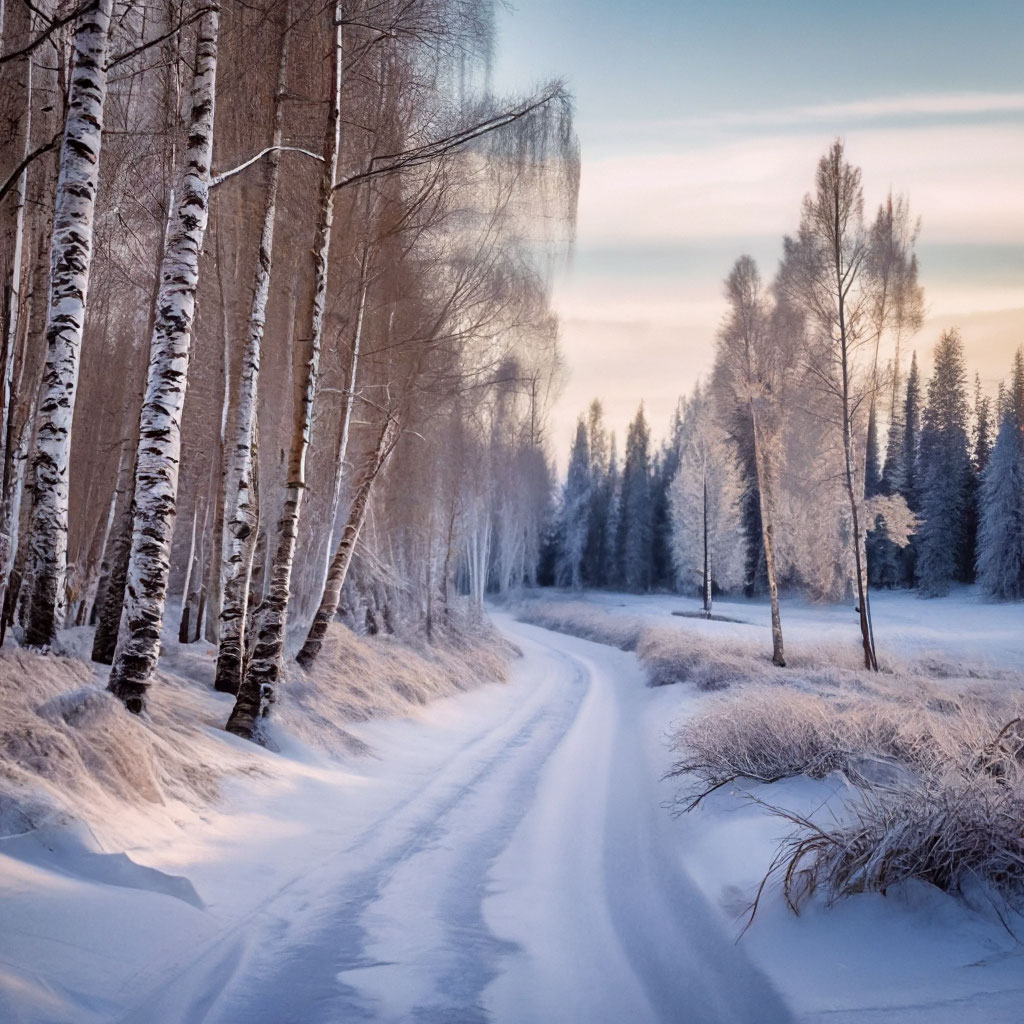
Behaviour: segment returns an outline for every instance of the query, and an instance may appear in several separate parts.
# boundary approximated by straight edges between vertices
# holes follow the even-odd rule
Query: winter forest
[[[699,592],[708,616],[716,593],[768,594],[772,605],[774,661],[784,666],[779,589],[825,603],[856,599],[867,668],[878,668],[868,595],[872,589],[914,588],[921,597],[947,596],[955,583],[975,583],[992,600],[1024,599],[1024,349],[1019,348],[994,394],[987,394],[978,375],[970,376],[966,346],[954,324],[935,343],[930,377],[922,377],[914,347],[925,309],[915,244],[920,227],[904,196],[890,194],[872,219],[865,216],[861,169],[851,165],[839,141],[820,160],[795,233],[783,239],[783,257],[774,279],[764,282],[752,257],[740,255],[723,283],[728,311],[716,340],[714,367],[709,379],[681,398],[662,444],[653,442],[642,403],[628,430],[621,462],[614,435],[607,432],[599,399],[578,419],[556,523],[543,556],[540,580],[562,586]]]
[[[921,47],[898,11],[884,40],[838,9],[693,5],[473,0],[0,0],[0,1021],[15,1024],[408,1024],[791,1024],[1011,1024],[1024,1000],[1024,342],[1021,92],[1004,74],[1020,13],[992,0],[942,19],[911,2],[931,34]],[[837,31],[879,65],[876,83],[854,78],[828,56]]]

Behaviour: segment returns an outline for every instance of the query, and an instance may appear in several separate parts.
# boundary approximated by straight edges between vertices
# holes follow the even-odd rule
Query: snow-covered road
[[[475,709],[463,722],[461,742],[388,787],[375,811],[352,810],[358,825],[332,852],[314,837],[307,840],[325,855],[181,957],[145,973],[157,984],[120,1019],[127,1022],[180,1021],[327,1024],[347,1022],[589,1022],[771,1023],[790,1019],[780,999],[734,943],[735,933],[707,903],[674,855],[662,785],[644,743],[646,692],[633,658],[619,652],[502,618],[499,625],[525,653],[498,699],[458,698]],[[334,816],[346,814],[345,794],[323,800],[336,835],[345,835]],[[296,861],[309,862],[308,851],[295,850]]]

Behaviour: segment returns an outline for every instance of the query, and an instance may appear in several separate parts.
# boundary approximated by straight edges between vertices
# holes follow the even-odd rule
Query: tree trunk
[[[767,580],[770,599],[773,654],[772,663],[779,667],[786,667],[780,611],[774,545],[774,482],[770,476],[770,471],[765,464],[764,446],[759,434],[756,412],[751,401],[751,419],[754,447],[754,459],[759,495],[763,545]]]
[[[294,417],[285,498],[279,520],[267,594],[255,615],[256,642],[226,728],[237,735],[253,739],[261,713],[275,698],[275,688],[281,672],[292,573],[305,485],[305,463],[311,435],[313,406],[317,390],[328,275],[328,262],[333,221],[334,189],[340,144],[343,55],[342,38],[343,6],[339,1],[333,10],[335,26],[331,96],[319,192],[318,219],[312,250],[313,269],[302,317],[310,326],[309,337],[295,346],[294,362],[302,364],[295,376]]]
[[[180,426],[187,376],[201,251],[208,219],[211,156],[212,152],[219,15],[216,9],[207,11],[199,21],[186,163],[171,217],[174,224],[162,262],[160,294],[152,339],[148,381],[142,411],[135,489],[135,513],[123,618],[108,687],[135,713],[144,710],[146,689],[157,661],[170,565],[170,550],[176,504],[180,450]]]
[[[79,18],[74,37],[74,61],[60,161],[51,250],[50,301],[45,331],[47,359],[32,461],[34,502],[30,537],[31,583],[24,643],[45,648],[55,639],[67,568],[69,469],[72,424],[78,380],[91,263],[94,212],[102,141],[103,110],[107,83],[106,68],[113,0],[96,0]]]
[[[280,152],[274,148],[268,157],[264,216],[258,254],[248,334],[243,355],[233,439],[227,466],[223,522],[224,551],[221,566],[218,654],[214,685],[217,691],[237,694],[241,683],[246,620],[259,513],[253,486],[254,465],[253,442],[256,424],[262,339],[264,334],[272,268],[273,243],[280,172]],[[280,50],[271,147],[280,147],[283,137],[283,109],[286,90],[288,45],[291,24],[290,4],[285,8]]]
[[[858,489],[855,482],[855,463],[850,406],[849,357],[842,279],[839,273],[840,264],[837,257],[837,275],[839,279],[839,324],[841,351],[844,466],[844,480],[850,506],[852,536],[854,552],[859,621],[866,669],[877,671],[877,659],[871,632],[862,534],[859,519]],[[838,212],[837,208],[836,238],[839,237]],[[863,493],[863,485],[859,490]]]
[[[703,555],[702,589],[703,609],[705,616],[710,618],[712,607],[712,583],[709,538],[707,472],[705,465],[702,475],[702,521]]]
[[[309,670],[321,649],[328,625],[338,608],[342,588],[346,579],[357,540],[365,520],[372,487],[392,450],[397,438],[397,428],[394,420],[390,416],[381,431],[375,450],[366,463],[352,501],[348,519],[329,569],[327,581],[316,613],[304,644],[297,656],[297,661],[302,668]]]

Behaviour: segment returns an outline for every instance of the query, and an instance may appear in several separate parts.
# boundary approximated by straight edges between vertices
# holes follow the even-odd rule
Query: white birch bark
[[[295,660],[307,671],[312,665],[321,649],[328,625],[337,611],[343,588],[359,536],[365,521],[372,488],[399,438],[396,420],[389,417],[380,433],[375,449],[365,464],[353,497],[347,522],[331,563],[318,608],[305,641]]]
[[[31,591],[28,597],[25,644],[46,647],[55,637],[67,569],[69,478],[72,421],[77,388],[91,264],[95,204],[102,140],[103,114],[107,82],[106,68],[113,0],[97,0],[79,18],[74,35],[74,63],[69,90],[69,104],[61,149],[51,248],[50,299],[45,330],[47,357],[32,459],[33,510],[30,535]]]
[[[331,96],[319,192],[318,219],[312,251],[313,269],[302,317],[309,322],[309,337],[299,340],[292,362],[302,364],[295,376],[294,415],[285,497],[278,524],[267,592],[255,614],[255,642],[234,707],[226,727],[230,732],[253,739],[260,716],[275,698],[275,688],[281,672],[292,573],[305,487],[306,458],[311,436],[313,406],[317,391],[328,276],[328,263],[333,216],[333,203],[341,130],[341,95],[343,64],[343,5],[338,1],[333,10],[335,28]]]
[[[20,323],[22,276],[22,265],[24,257],[25,213],[27,191],[28,171],[27,165],[19,176],[15,202],[14,243],[13,247],[7,327],[4,340],[3,363],[4,370],[2,408],[0,412],[0,463],[4,459],[8,443],[8,412],[12,399],[12,392],[16,341]],[[31,151],[31,137],[33,94],[33,60],[30,55],[26,60],[26,103],[23,124],[24,139],[21,158],[26,159]],[[30,31],[35,19],[29,19]],[[5,542],[0,536],[0,545]]]
[[[246,344],[243,353],[233,439],[228,459],[223,516],[218,654],[214,685],[217,691],[237,694],[241,681],[248,603],[259,514],[258,504],[255,499],[253,441],[256,423],[262,340],[265,328],[272,267],[273,244],[280,173],[280,148],[283,136],[283,111],[287,80],[287,62],[291,17],[289,3],[285,8],[274,109],[271,151],[268,156],[265,205]]]
[[[208,220],[210,176],[213,141],[219,14],[215,8],[204,13],[198,24],[188,141],[182,177],[171,214],[172,228],[162,261],[157,312],[151,341],[149,370],[140,423],[140,438],[135,481],[135,510],[127,587],[109,687],[134,713],[143,711],[148,683],[157,662],[170,565],[170,548],[176,507],[181,435],[181,417],[187,380],[201,249]]]

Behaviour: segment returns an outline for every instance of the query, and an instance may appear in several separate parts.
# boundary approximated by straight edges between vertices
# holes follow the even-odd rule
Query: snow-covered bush
[[[787,687],[750,687],[718,698],[681,726],[674,740],[680,756],[668,775],[689,780],[675,800],[680,810],[691,810],[715,790],[743,779],[766,784],[800,775],[818,778],[841,772],[856,795],[824,822],[766,803],[769,810],[795,826],[768,869],[766,881],[779,877],[786,900],[794,910],[817,891],[830,902],[864,891],[880,891],[915,878],[956,894],[972,878],[1014,903],[1024,902],[1024,733],[1020,716],[1024,698],[1019,687],[948,689],[922,677],[900,675],[871,688],[846,685],[833,692],[803,692]]]
[[[823,824],[779,808],[770,809],[797,827],[781,846],[767,874],[781,876],[784,897],[794,911],[817,891],[830,903],[862,892],[884,892],[896,885],[917,879],[954,894],[962,894],[966,884],[982,884],[1018,908],[1024,903],[1024,780],[1018,770],[1012,779],[995,778],[982,771],[967,778],[955,772],[941,777],[909,777],[891,787],[864,786],[838,822]]]

